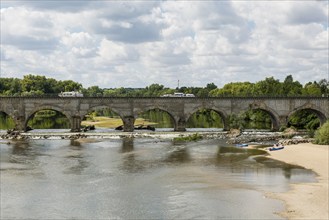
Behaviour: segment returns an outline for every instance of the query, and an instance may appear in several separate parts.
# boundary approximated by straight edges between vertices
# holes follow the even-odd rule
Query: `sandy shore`
[[[329,219],[328,208],[329,205],[328,200],[329,194],[328,187],[329,145],[316,145],[308,143],[304,144],[292,145],[286,146],[284,150],[270,152],[270,157],[279,160],[292,164],[299,165],[312,170],[318,174],[317,178],[318,182],[314,183],[303,183],[293,184],[291,188],[288,192],[280,193],[271,193],[267,196],[282,200],[286,203],[286,210],[282,213],[280,213],[281,216],[290,219],[313,219],[311,220]]]

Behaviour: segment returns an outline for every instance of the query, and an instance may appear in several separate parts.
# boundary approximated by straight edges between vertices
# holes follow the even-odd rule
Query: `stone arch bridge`
[[[154,109],[159,109],[168,113],[172,118],[174,122],[174,131],[185,131],[187,119],[194,113],[201,109],[210,109],[216,111],[222,118],[224,125],[224,130],[229,130],[229,116],[233,114],[237,115],[242,112],[252,109],[259,109],[266,112],[270,115],[272,122],[272,129],[277,130],[282,126],[286,125],[289,117],[295,112],[304,109],[308,109],[315,113],[319,118],[322,125],[329,117],[329,97],[232,97],[216,97],[209,98],[175,97],[104,97],[10,97],[0,97],[0,111],[5,113],[12,117],[15,123],[15,128],[19,130],[25,131],[27,126],[28,121],[37,111],[49,109],[58,111],[64,114],[70,120],[71,131],[80,131],[82,118],[91,110],[101,107],[109,108],[120,116],[123,122],[124,127],[124,131],[133,131],[135,119],[139,113]]]

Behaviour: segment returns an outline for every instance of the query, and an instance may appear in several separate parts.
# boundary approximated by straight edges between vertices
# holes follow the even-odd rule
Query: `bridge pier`
[[[226,117],[222,119],[223,125],[223,130],[225,131],[229,131],[230,129],[229,123],[230,125],[229,117]]]
[[[71,120],[71,132],[80,132],[81,130],[81,117],[79,116],[73,116]]]
[[[134,131],[134,126],[135,118],[132,116],[124,116],[123,118],[122,116],[123,126],[123,131],[126,132],[130,132]]]
[[[13,118],[15,123],[15,125],[14,129],[18,131],[24,131],[25,133],[26,129],[25,122],[25,118],[22,116],[18,116],[20,117],[15,117]]]
[[[187,131],[186,130],[186,122],[185,118],[181,118],[183,117],[180,118],[176,121],[175,119],[175,126],[174,131],[181,132]]]
[[[288,122],[288,116],[282,115],[278,117],[278,121],[276,121],[272,122],[272,130],[275,131],[279,131],[281,127],[283,127],[287,126]]]

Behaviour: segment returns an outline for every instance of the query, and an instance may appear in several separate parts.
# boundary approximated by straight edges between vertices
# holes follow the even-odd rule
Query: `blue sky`
[[[328,35],[328,1],[63,1],[11,1],[1,0],[1,77],[22,77],[27,74],[43,75],[60,80],[70,79],[82,83],[84,87],[97,85],[102,88],[123,87],[143,87],[156,83],[175,88],[179,79],[181,86],[204,86],[208,83],[213,82],[220,87],[227,83],[246,81],[255,82],[272,76],[282,81],[288,75],[292,75],[294,79],[304,83],[328,78]]]

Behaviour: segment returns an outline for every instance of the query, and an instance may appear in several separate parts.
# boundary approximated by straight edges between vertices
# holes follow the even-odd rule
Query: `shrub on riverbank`
[[[315,144],[317,144],[324,145],[329,144],[329,120],[321,126],[315,133]]]

